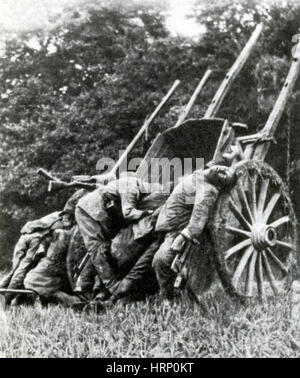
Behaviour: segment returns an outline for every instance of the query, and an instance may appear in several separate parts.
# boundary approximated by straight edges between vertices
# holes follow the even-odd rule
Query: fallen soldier
[[[111,295],[108,301],[102,302],[105,298],[99,295],[89,304],[88,309],[100,310],[105,307],[115,304],[120,299],[126,300],[141,299],[150,294],[154,293],[158,290],[158,286],[152,264],[153,257],[161,242],[159,235],[155,231],[155,226],[161,207],[169,196],[165,193],[154,193],[149,195],[139,203],[139,209],[148,210],[155,210],[152,214],[145,217],[138,221],[133,222],[127,226],[121,229],[111,243],[111,255],[114,262],[114,273],[117,280],[116,284],[111,289]]]
[[[233,171],[229,168],[225,166],[216,165],[203,171],[194,171],[193,174],[183,177],[181,181],[175,188],[163,207],[159,215],[156,226],[156,231],[165,234],[164,240],[154,257],[153,261],[153,265],[160,288],[160,294],[163,299],[173,299],[176,294],[174,290],[174,283],[176,278],[176,274],[171,268],[175,256],[186,248],[191,248],[192,253],[199,246],[201,233],[208,221],[219,195],[220,190],[233,182],[234,178]]]
[[[42,257],[37,266],[28,273],[24,281],[24,285],[25,289],[31,290],[39,296],[40,296],[43,302],[45,300],[59,303],[67,307],[70,306],[75,306],[82,302],[77,296],[69,294],[70,291],[67,279],[66,266],[65,262],[71,231],[72,230],[58,229],[53,232],[51,241],[44,257]]]
[[[74,224],[74,211],[78,200],[87,192],[83,190],[79,190],[71,196],[62,212],[54,212],[38,220],[28,222],[21,230],[21,236],[14,250],[12,271],[4,278],[1,284],[1,288],[11,290],[30,289],[43,296],[45,291],[52,292],[58,285],[58,281],[67,283],[67,276],[59,277],[63,273],[59,270],[54,274],[52,263],[47,264],[47,258],[56,264],[54,255],[59,256],[64,254],[64,246],[67,246],[69,233]],[[36,298],[35,294],[30,297],[13,293],[5,294],[6,303],[10,304],[15,297],[15,304],[20,304],[25,299],[29,299],[30,303]],[[34,290],[40,285],[39,280],[43,282],[44,288],[43,294],[40,290]]]
[[[36,265],[40,257],[40,252],[42,254],[49,242],[49,238],[53,230],[62,227],[62,220],[60,217],[60,212],[54,212],[40,219],[28,222],[21,230],[21,236],[14,249],[12,268],[10,272],[5,276],[0,285],[0,288],[17,290],[16,289],[24,289],[23,283],[27,273]],[[5,294],[6,302],[9,305],[15,296],[13,293]]]
[[[74,214],[77,203],[88,191],[82,189],[75,192],[68,200],[63,210],[60,214],[63,220],[63,227],[59,229],[54,230],[49,241],[49,244],[45,250],[37,266],[28,273],[24,281],[24,285],[25,289],[31,290],[41,297],[42,301],[55,302],[61,304],[66,307],[72,307],[80,305],[83,301],[72,293],[69,286],[66,268],[66,256],[73,228],[75,224],[75,219]]]
[[[162,190],[161,184],[151,185],[135,177],[127,176],[117,180],[111,181],[108,185],[100,187],[82,198],[78,203],[75,213],[75,218],[84,241],[87,251],[90,256],[90,262],[83,270],[80,278],[81,282],[80,287],[84,293],[88,288],[84,285],[90,285],[90,280],[83,278],[89,276],[92,266],[103,284],[106,294],[110,295],[114,287],[118,282],[115,272],[114,263],[111,253],[111,241],[121,229],[129,223],[140,219],[145,216],[149,215],[153,210],[138,210],[138,204],[144,197],[153,192]],[[103,297],[103,291],[98,297]]]

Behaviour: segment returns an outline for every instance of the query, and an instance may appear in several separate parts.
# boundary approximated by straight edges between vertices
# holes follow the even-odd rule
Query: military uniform
[[[1,284],[1,287],[12,289],[23,289],[23,283],[27,273],[35,266],[39,258],[46,250],[50,241],[50,235],[52,231],[57,228],[61,228],[62,224],[59,212],[54,212],[40,219],[29,222],[21,229],[21,236],[14,249],[13,260],[13,266],[11,271],[4,279]],[[6,299],[8,303],[11,301],[14,296],[13,294],[7,294]]]
[[[90,261],[84,269],[79,280],[86,282],[91,281],[87,277],[91,274],[93,265],[95,271],[103,283],[106,289],[111,289],[116,283],[116,268],[113,261],[110,248],[112,239],[120,230],[127,223],[137,220],[148,213],[147,210],[138,210],[137,207],[139,201],[152,191],[161,190],[161,185],[152,186],[135,177],[125,177],[118,180],[114,180],[105,186],[100,186],[92,192],[84,196],[78,203],[75,213],[75,217],[84,241],[87,250],[91,257]]]
[[[177,252],[174,252],[171,247],[178,235],[182,234],[188,242],[196,244],[199,243],[199,238],[208,219],[212,209],[218,197],[219,190],[205,179],[202,171],[196,171],[191,175],[184,177],[181,182],[177,185],[162,209],[158,218],[155,230],[165,234],[164,240],[155,255],[153,261],[153,265],[160,288],[161,296],[172,298],[174,294],[174,282],[177,275],[172,271],[171,266]]]
[[[66,266],[65,261],[71,233],[71,230],[55,229],[52,234],[51,241],[47,249],[46,254],[38,263],[36,267],[31,270],[26,276],[24,283],[25,289],[33,290],[35,292],[39,295],[45,297],[53,296],[56,292],[65,289],[67,277]]]

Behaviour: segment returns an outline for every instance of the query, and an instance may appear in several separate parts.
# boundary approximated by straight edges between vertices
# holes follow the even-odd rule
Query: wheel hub
[[[257,251],[259,251],[263,250],[267,247],[270,247],[275,246],[277,238],[277,234],[275,228],[262,223],[257,223],[252,226],[251,235],[251,240],[254,247]]]

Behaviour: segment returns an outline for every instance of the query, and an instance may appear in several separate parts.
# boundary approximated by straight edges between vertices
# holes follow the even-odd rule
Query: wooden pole
[[[110,173],[109,171],[109,175],[116,175],[117,171],[126,160],[128,155],[132,150],[141,137],[147,129],[149,126],[155,119],[163,107],[168,101],[169,100],[180,83],[180,81],[176,80],[171,88],[152,114],[149,119],[146,120],[144,124],[131,142],[121,156],[114,167]]]
[[[259,24],[256,28],[248,42],[231,68],[228,72],[213,99],[205,114],[204,118],[214,118],[216,115],[230,87],[241,70],[244,66],[254,47],[261,33],[263,28],[262,24]]]
[[[292,93],[300,71],[300,40],[298,42],[291,66],[285,82],[277,100],[262,131],[262,137],[271,138],[274,136],[276,130],[283,113],[286,107],[288,101]],[[253,159],[264,160],[270,146],[270,142],[263,142],[258,144],[254,151]]]
[[[212,72],[209,68],[205,73],[203,77],[200,81],[190,100],[183,111],[180,115],[174,127],[174,128],[178,127],[181,123],[183,123],[186,118],[190,112],[196,100],[206,83]]]

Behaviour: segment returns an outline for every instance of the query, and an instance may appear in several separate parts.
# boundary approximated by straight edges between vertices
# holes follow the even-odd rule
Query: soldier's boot
[[[111,295],[110,291],[106,289],[106,288],[101,280],[97,274],[95,281],[93,289],[93,298],[98,300],[103,301],[107,300]]]
[[[86,301],[81,300],[81,299],[74,295],[70,295],[66,293],[61,291],[58,291],[53,294],[53,298],[60,304],[65,307],[73,307],[77,309],[80,307],[82,308],[86,305]]]
[[[90,258],[81,273],[76,282],[76,287],[75,285],[74,292],[79,296],[87,299],[91,299],[93,296],[93,290],[95,278],[97,277],[97,273],[94,266],[91,261],[91,259]]]
[[[96,313],[98,314],[105,311],[106,308],[103,302],[101,301],[94,300],[90,302],[90,303],[85,306],[83,310],[87,313]]]
[[[111,261],[110,247],[110,243],[103,243],[92,255],[91,259],[96,271],[99,278],[107,291],[112,292],[115,286],[118,282],[115,276],[115,272],[112,266]]]
[[[33,293],[31,294],[19,294],[16,296],[14,298],[11,302],[11,307],[16,307],[22,305],[33,306],[37,298],[37,294]]]
[[[94,300],[99,301],[104,301],[108,300],[111,296],[111,292],[107,289],[104,287],[102,287],[100,291],[98,293],[94,298]]]
[[[133,281],[128,279],[124,278],[118,285],[116,289],[114,291],[110,299],[111,303],[115,303],[121,299],[122,299],[131,295],[135,288],[135,285]]]
[[[101,280],[98,275],[95,278],[93,289],[93,297],[95,297],[102,291],[104,286],[102,281]]]

